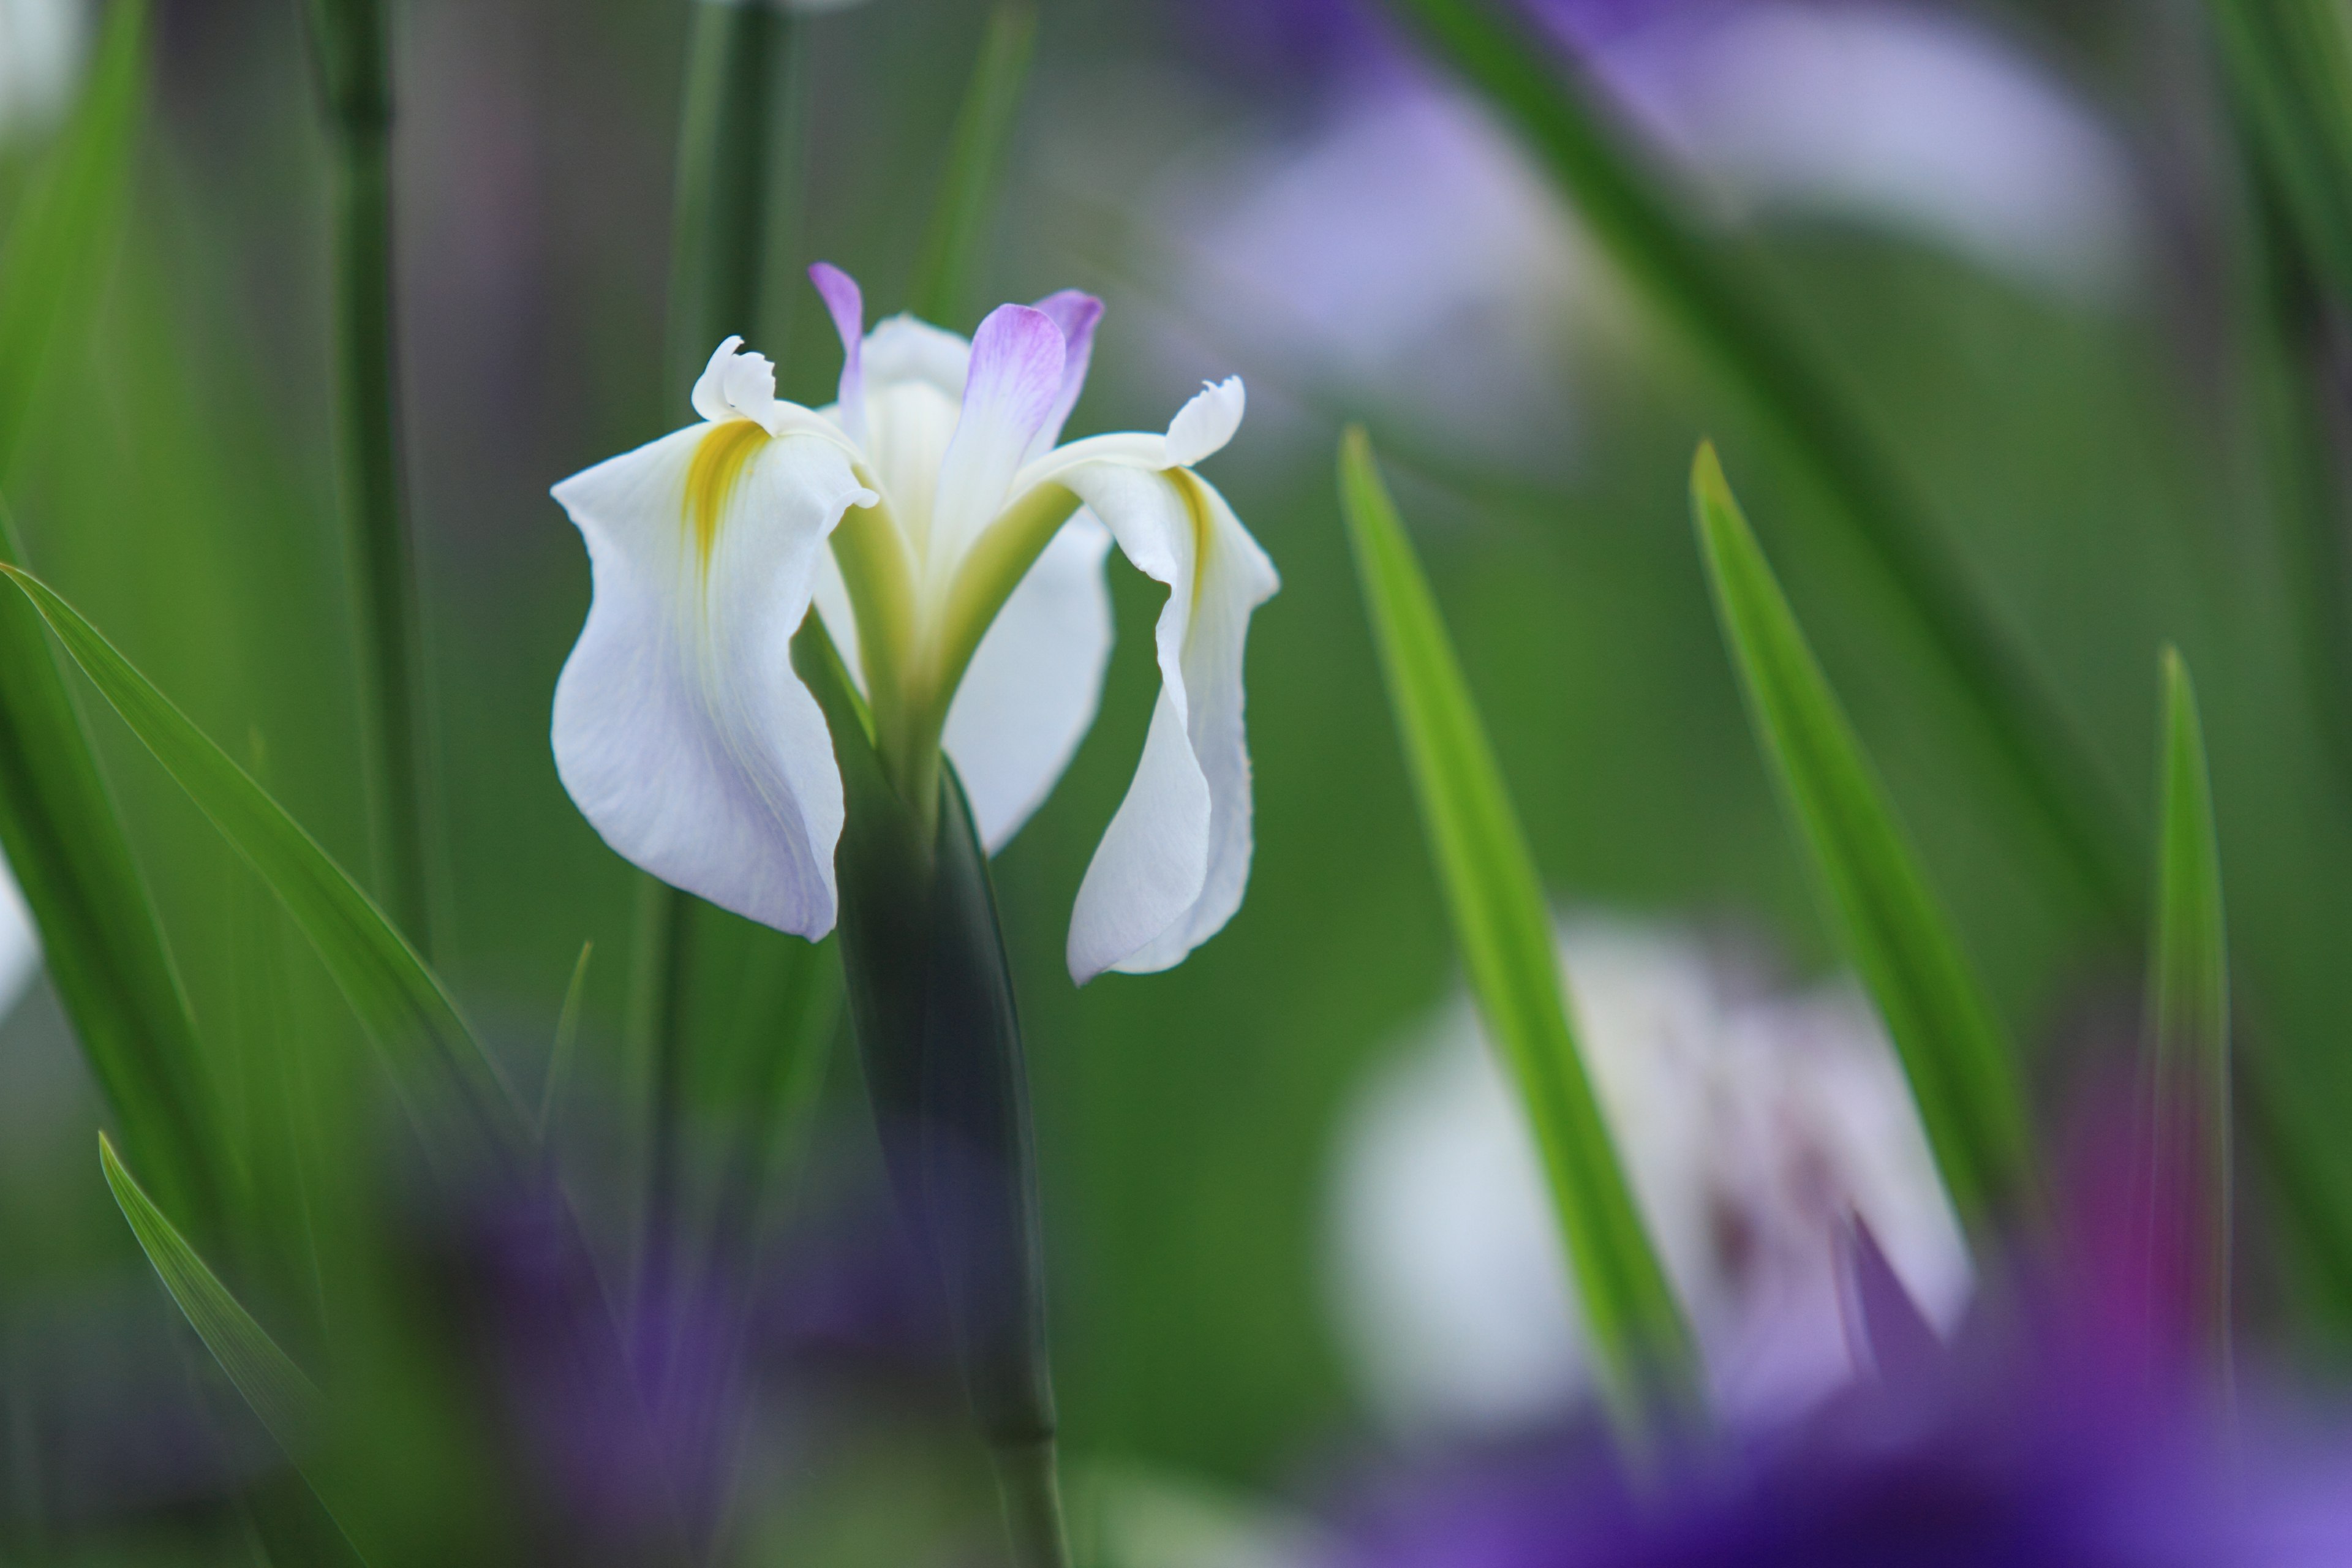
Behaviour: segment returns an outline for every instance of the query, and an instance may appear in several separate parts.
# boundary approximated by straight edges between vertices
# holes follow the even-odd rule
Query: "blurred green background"
[[[1552,402],[1439,355],[1382,371],[1237,270],[1236,216],[1365,102],[1441,96],[1380,41],[1311,16],[1287,32],[1234,5],[1063,0],[1044,6],[1038,57],[982,273],[987,301],[1086,287],[1109,307],[1075,430],[1158,428],[1204,375],[1244,374],[1253,422],[1209,470],[1284,574],[1251,639],[1248,692],[1259,836],[1248,900],[1229,929],[1172,973],[1070,987],[1060,954],[1077,880],[1134,768],[1157,680],[1146,634],[1159,590],[1114,565],[1121,636],[1098,721],[1061,786],[997,865],[1028,1030],[1047,1184],[1060,1392],[1074,1451],[1276,1487],[1313,1470],[1361,1420],[1328,1310],[1327,1191],[1334,1126],[1357,1084],[1459,984],[1337,518],[1330,459],[1341,419],[1365,416],[1382,443],[1552,892],[1559,900],[1764,934],[1801,974],[1827,964],[1826,933],[1755,753],[1708,605],[1684,499],[1691,449],[1712,435],[2055,1107],[2076,1067],[2081,1020],[2131,1003],[2137,959],[2062,872],[1882,584],[1799,519],[1820,505],[1553,210],[1499,134],[1468,143],[1565,242],[1514,259],[1478,231],[1417,231],[1410,180],[1328,194],[1378,220],[1315,265],[1395,264],[1411,238],[1443,279],[1564,263],[1503,321]],[[1928,502],[1960,562],[2078,724],[2140,843],[2150,814],[2158,646],[2179,642],[2205,692],[2250,1044],[2323,1135],[2352,1107],[2352,971],[2339,956],[2352,895],[2352,778],[2328,749],[2296,638],[2300,578],[2276,531],[2276,468],[2256,426],[2263,372],[2240,348],[2252,288],[2240,190],[2191,6],[2084,0],[1912,10],[1998,45],[2108,147],[2131,222],[2093,281],[2057,288],[1847,205],[1764,202],[1739,219],[1779,294]],[[436,961],[519,1084],[535,1086],[572,959],[593,939],[578,1137],[627,1170],[638,1080],[623,1047],[634,877],[569,805],[548,755],[548,703],[589,596],[585,555],[546,487],[687,418],[686,390],[663,376],[663,298],[687,6],[627,0],[416,0],[400,8],[401,301],[414,502],[429,612],[447,896]],[[56,347],[5,489],[35,564],[351,867],[366,861],[330,435],[322,149],[296,8],[285,0],[173,0],[156,14],[153,103],[93,334]],[[53,1002],[36,992],[0,1026],[0,1336],[20,1409],[71,1363],[89,1369],[89,1442],[137,1423],[137,1367],[171,1363],[169,1316],[90,1157],[102,1112]],[[799,271],[830,258],[897,309],[984,12],[963,0],[879,0],[809,24],[812,138],[803,215],[775,260],[790,306],[747,328],[802,401],[827,399],[838,353]],[[283,990],[257,1002],[236,956],[276,930],[249,876],[110,714],[93,723],[206,1035],[224,1042],[266,1005],[283,1028],[358,1058],[332,990],[294,945]],[[2260,1320],[2309,1347],[2346,1307],[2256,1220]],[[835,1052],[822,1146],[858,1159],[856,1072]],[[708,1005],[740,996],[763,948],[713,936]],[[0,154],[13,195],[43,147],[28,132]]]

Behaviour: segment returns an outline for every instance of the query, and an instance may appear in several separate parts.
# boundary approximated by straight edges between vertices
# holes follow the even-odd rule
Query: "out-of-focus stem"
[[[1055,1444],[1051,1438],[1036,1443],[995,1447],[992,1451],[1014,1568],[1068,1568],[1070,1557],[1059,1489]]]
[[[379,899],[410,940],[429,947],[432,896],[429,820],[433,797],[425,738],[423,634],[404,475],[394,299],[391,153],[394,110],[386,20],[382,0],[312,0],[312,36],[333,158],[333,250],[338,447],[361,689],[366,784]]]
[[[694,6],[677,175],[666,392],[681,396],[719,341],[758,331],[770,243],[787,224],[797,133],[790,82],[795,21],[772,6],[698,0]],[[668,1287],[680,1186],[678,1130],[685,1075],[683,1018],[696,903],[690,896],[648,877],[641,889],[636,926],[632,1044],[651,1067],[647,1167],[638,1284],[640,1309],[656,1309]]]

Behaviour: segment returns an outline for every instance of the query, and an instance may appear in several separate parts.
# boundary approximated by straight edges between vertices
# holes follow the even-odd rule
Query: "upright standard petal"
[[[1252,855],[1252,798],[1244,719],[1243,656],[1250,615],[1279,587],[1272,564],[1215,489],[1189,470],[1103,461],[1076,464],[1055,476],[1105,523],[1133,564],[1171,589],[1154,635],[1162,685],[1138,772],[1083,880],[1069,933],[1068,963],[1080,984],[1108,968],[1144,973],[1171,967],[1225,924],[1241,902]]]
[[[788,644],[806,614],[828,535],[849,507],[873,503],[840,447],[816,435],[772,436],[751,418],[732,418],[677,433],[565,480],[553,492],[583,535],[591,558],[594,591],[586,624],[557,685],[552,739],[560,776],[580,809],[617,853],[666,881],[761,923],[814,939],[832,928],[837,905],[833,863],[844,804],[829,734],[817,705],[792,670]]]
[[[11,1010],[39,969],[42,956],[37,931],[30,912],[5,861],[0,861],[0,1016]]]
[[[1005,305],[990,313],[973,338],[958,422],[940,466],[927,557],[942,582],[965,548],[997,514],[1036,437],[1051,416],[1062,389],[1067,350],[1061,328],[1046,314],[1025,306]]]
[[[1113,639],[1113,616],[1104,566],[1111,538],[1100,523],[1081,512],[1061,530],[1013,593],[981,641],[957,690],[945,724],[944,748],[964,784],[984,847],[992,855],[1013,837],[1057,783],[1096,717]]]
[[[1045,423],[1033,441],[1028,455],[1032,460],[1053,448],[1082,393],[1089,365],[1094,337],[1104,310],[1101,300],[1078,290],[1066,289],[1039,300],[1034,308],[1053,321],[1065,336],[1065,356],[1062,383]]]
[[[867,437],[867,415],[863,362],[863,294],[853,278],[828,263],[817,262],[809,268],[810,277],[828,311],[844,348],[844,363],[838,384],[837,403],[840,424],[853,440],[864,446]]]

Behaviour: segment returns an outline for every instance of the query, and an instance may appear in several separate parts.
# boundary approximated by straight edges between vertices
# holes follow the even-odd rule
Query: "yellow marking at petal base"
[[[1192,607],[1196,610],[1202,594],[1212,546],[1213,524],[1203,484],[1188,468],[1172,470],[1171,477],[1186,506],[1193,532],[1194,554],[1191,598]]]
[[[751,458],[770,437],[762,426],[750,419],[738,419],[717,425],[702,439],[692,458],[685,484],[683,522],[694,534],[700,563],[706,572],[715,549],[725,510],[733,489]]]

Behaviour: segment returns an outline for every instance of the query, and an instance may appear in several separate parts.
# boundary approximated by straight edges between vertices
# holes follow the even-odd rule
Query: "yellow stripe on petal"
[[[1202,482],[1187,468],[1170,469],[1169,476],[1186,506],[1192,529],[1194,550],[1191,596],[1192,607],[1197,610],[1207,574],[1213,531],[1208,499],[1202,491]]]
[[[751,419],[735,419],[717,425],[703,437],[688,467],[683,502],[683,523],[693,534],[701,565],[707,570],[715,549],[727,502],[751,458],[770,437],[765,428]]]

